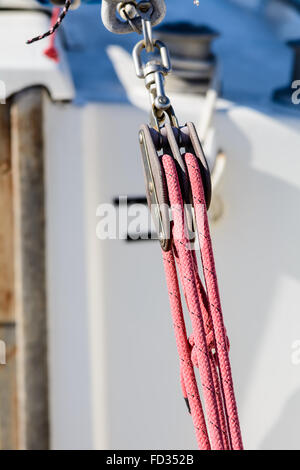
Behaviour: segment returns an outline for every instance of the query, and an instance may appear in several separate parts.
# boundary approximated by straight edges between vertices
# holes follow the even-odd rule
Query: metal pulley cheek
[[[169,202],[167,193],[165,177],[155,144],[155,137],[153,133],[157,132],[150,128],[146,125],[142,125],[139,132],[139,138],[142,156],[146,189],[147,201],[161,246],[164,251],[169,251],[171,247],[170,221],[169,208]]]
[[[138,2],[130,0],[125,0],[121,3],[120,0],[102,0],[102,4],[101,13],[103,23],[106,28],[110,31],[114,33],[121,34],[132,33],[132,26],[128,22],[124,22],[120,20],[117,16],[118,7],[123,4],[132,4],[137,7],[142,2]],[[166,6],[164,0],[149,0],[153,8],[153,12],[151,16],[151,22],[153,26],[157,25],[164,19],[166,12]],[[137,30],[142,30],[142,21],[140,17],[136,17],[131,20],[131,22]]]
[[[190,187],[188,174],[182,151],[186,153],[190,152],[194,154],[197,161],[197,166],[200,172],[203,185],[206,207],[207,211],[209,207],[211,199],[211,180],[209,168],[202,149],[194,124],[189,122],[183,127],[172,127],[169,122],[165,122],[164,126],[159,130],[153,128],[143,124],[140,129],[139,136],[146,187],[147,201],[161,246],[164,251],[169,251],[172,247],[171,224],[169,209],[169,200],[166,188],[166,179],[161,161],[161,153],[172,155],[175,161],[183,200],[187,227],[190,241],[194,241],[195,226],[191,209],[194,205]]]

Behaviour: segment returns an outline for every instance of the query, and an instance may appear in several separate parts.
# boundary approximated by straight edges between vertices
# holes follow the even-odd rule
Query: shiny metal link
[[[152,108],[151,115],[151,124],[159,130],[168,115],[170,121],[173,126],[178,126],[177,120],[169,98],[165,92],[165,78],[171,70],[171,63],[168,48],[162,41],[153,38],[152,26],[155,13],[155,2],[146,0],[137,1],[136,0],[118,2],[117,9],[119,14],[136,33],[143,34],[143,39],[137,43],[133,50],[133,57],[136,73],[138,77],[145,80],[145,85],[148,91]],[[142,57],[143,52],[147,54],[151,54],[148,61],[144,61]],[[141,20],[141,31],[138,25],[137,19]],[[153,56],[155,49],[159,53],[157,57]]]
[[[142,27],[144,39],[145,47],[146,50],[149,54],[149,52],[153,52],[154,48],[153,40],[152,25],[150,20],[142,17]]]
[[[153,44],[152,23],[152,17],[154,9],[150,1],[142,0],[136,5],[129,3],[120,3],[118,6],[118,11],[121,17],[126,20],[131,27],[133,31],[139,34],[142,34],[144,38],[145,46],[147,52],[153,52],[154,48]],[[137,25],[136,21],[137,17],[141,19],[141,30]]]
[[[136,22],[134,22],[134,18],[138,15],[137,14],[136,8],[132,9],[128,8],[129,4],[123,5],[125,4],[120,4],[119,7],[119,13],[120,15],[130,26],[133,32],[135,32],[138,34],[142,34],[142,30],[137,26]]]
[[[148,73],[147,68],[151,62],[149,62],[145,65],[142,60],[142,53],[143,49],[146,49],[145,41],[143,40],[137,43],[133,50],[133,57],[136,73],[139,78],[145,78]],[[161,62],[156,64],[160,66],[161,71],[164,75],[168,74],[171,70],[171,63],[169,54],[167,46],[161,41],[155,39],[153,42],[153,47],[159,50]]]
[[[124,34],[132,32],[132,30],[141,32],[143,31],[142,20],[140,13],[134,17],[130,18],[131,15],[127,12],[128,17],[131,19],[129,23],[127,16],[125,22],[119,19],[117,15],[118,10],[128,4],[132,5],[137,8],[142,3],[150,3],[153,9],[153,12],[151,16],[151,22],[152,26],[159,24],[163,19],[166,13],[166,9],[165,0],[150,0],[147,2],[139,2],[135,0],[102,0],[101,14],[103,23],[108,30],[114,33],[120,34]]]
[[[170,100],[165,92],[165,78],[171,70],[171,62],[167,46],[162,41],[154,39],[152,41],[153,50],[157,49],[159,53],[159,57],[154,59],[152,57],[147,63],[143,62],[142,56],[143,50],[146,50],[146,44],[145,39],[136,44],[133,51],[133,57],[136,73],[138,77],[145,80],[145,85],[148,90],[152,107],[151,116],[151,125],[159,130],[163,124],[167,115],[172,125],[178,127],[178,123],[173,109]]]

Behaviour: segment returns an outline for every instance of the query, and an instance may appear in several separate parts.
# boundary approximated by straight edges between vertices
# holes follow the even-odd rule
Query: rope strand
[[[184,157],[186,163],[193,198],[203,271],[206,289],[202,283],[199,275],[196,254],[191,249],[185,225],[184,208],[176,165],[172,156],[164,154],[162,161],[173,219],[172,234],[172,249],[168,252],[163,252],[163,257],[176,340],[180,361],[180,376],[183,395],[186,400],[193,419],[198,446],[202,450],[242,450],[243,447],[235,399],[228,353],[229,343],[223,320],[219,296],[206,208],[201,173],[196,156],[187,153]],[[177,274],[177,268],[192,325],[192,333],[188,339],[182,306]],[[205,406],[205,415],[201,403],[194,368],[199,368]]]
[[[192,154],[186,153],[185,160],[190,180],[195,210],[196,221],[199,238],[201,256],[206,287],[207,296],[209,303],[209,307],[214,329],[216,348],[216,357],[220,373],[221,385],[224,392],[224,396],[225,412],[228,419],[229,434],[233,450],[241,450],[243,447],[234,389],[228,350],[228,342],[223,318],[215,266],[205,201],[201,172],[196,157]]]
[[[179,271],[181,283],[184,288],[191,320],[194,336],[196,353],[198,362],[208,424],[208,428],[213,450],[224,450],[223,439],[218,412],[218,408],[208,350],[202,314],[195,279],[194,266],[194,262],[184,224],[184,210],[181,190],[174,160],[170,155],[164,155],[162,159],[163,167],[165,172],[172,214],[174,223],[173,232],[173,239],[180,262],[180,267]],[[199,430],[195,427],[197,439],[198,440]]]
[[[63,9],[56,22],[47,32],[41,35],[35,37],[29,40],[27,40],[26,44],[31,44],[35,42],[39,41],[51,35],[59,28],[67,13],[72,3],[72,0],[66,0]]]

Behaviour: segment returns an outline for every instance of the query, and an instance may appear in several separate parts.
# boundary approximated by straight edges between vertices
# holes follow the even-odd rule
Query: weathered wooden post
[[[14,277],[13,228],[12,172],[11,169],[11,145],[10,122],[10,102],[0,105],[0,221],[0,332],[0,340],[5,342],[6,353],[5,364],[0,364],[0,445],[1,449],[14,449],[18,447],[18,434],[16,372],[16,329],[14,303]]]
[[[47,353],[47,321],[45,259],[45,234],[43,136],[43,102],[47,93],[40,88],[32,88],[16,94],[10,103],[0,106],[0,220],[0,340],[5,341],[7,348],[7,365],[0,365],[0,445],[2,449],[47,449],[49,445]]]

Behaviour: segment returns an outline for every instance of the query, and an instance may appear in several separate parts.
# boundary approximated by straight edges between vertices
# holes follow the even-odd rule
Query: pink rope
[[[56,36],[56,32],[55,32],[50,36],[49,40],[49,44],[47,48],[44,52],[45,55],[56,62],[59,62],[59,56],[58,51],[55,45]],[[55,25],[59,17],[60,13],[60,9],[58,6],[57,8],[53,8],[51,20],[51,29]]]
[[[222,386],[224,390],[224,397],[226,413],[229,423],[229,433],[233,450],[239,450],[243,448],[241,433],[235,396],[228,350],[228,342],[222,312],[212,246],[207,214],[203,187],[200,169],[196,157],[188,153],[185,158],[191,185],[197,225],[198,234],[200,243],[200,249],[207,294],[212,321],[215,335],[217,358],[219,366]]]
[[[210,450],[210,444],[198,389],[190,352],[190,348],[187,337],[182,307],[174,257],[172,251],[167,252],[163,252],[163,258],[169,292],[173,322],[177,347],[178,349],[181,367],[181,375],[184,398],[188,398],[193,421],[196,431],[196,435],[199,447],[206,450]]]
[[[173,247],[171,251],[163,253],[163,257],[176,340],[177,347],[180,359],[182,388],[184,397],[188,399],[195,430],[197,442],[200,449],[207,450],[211,448],[215,450],[242,449],[242,443],[233,388],[228,352],[228,341],[222,317],[219,298],[210,237],[201,175],[197,160],[192,154],[186,154],[185,157],[192,190],[200,242],[201,256],[204,272],[206,291],[199,277],[197,262],[195,253],[191,250],[185,225],[184,209],[180,186],[174,159],[168,155],[162,156],[162,162],[165,173],[173,221],[172,233],[173,239]],[[177,276],[176,263],[192,324],[193,333],[188,341]],[[199,368],[208,427],[207,427],[195,376],[194,367]]]
[[[195,253],[194,251],[194,266],[197,286],[201,309],[203,316],[206,334],[207,342],[210,354],[210,361],[216,395],[219,416],[225,451],[230,449],[228,437],[228,431],[225,413],[223,403],[223,397],[216,358],[213,352],[215,345],[215,340],[212,320],[209,309],[206,293],[199,276],[197,261]],[[193,345],[193,336],[191,335],[189,340]],[[196,367],[198,367],[197,363],[195,362]],[[227,337],[228,347],[229,345],[228,339]]]

